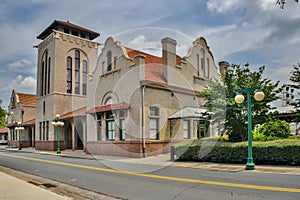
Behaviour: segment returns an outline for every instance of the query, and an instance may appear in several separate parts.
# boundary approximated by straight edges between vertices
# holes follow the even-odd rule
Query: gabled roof
[[[36,119],[35,121],[35,119],[30,119],[32,120],[29,120],[23,123],[23,125],[31,125],[35,124]]]
[[[80,108],[71,112],[64,114],[59,118],[61,119],[66,119],[76,117],[85,116],[87,112],[86,111],[86,107],[81,107],[83,108]]]
[[[16,92],[17,98],[18,98],[18,102],[22,102],[23,103],[23,107],[24,106],[36,107],[36,95],[32,94],[28,94]]]
[[[87,110],[87,113],[94,113],[103,112],[111,110],[112,110],[128,109],[129,108],[129,104],[125,103],[126,102],[122,102],[117,104],[112,104],[101,106],[97,106],[92,109],[91,108],[88,112]]]
[[[83,27],[73,24],[68,21],[66,22],[57,20],[53,20],[55,21],[47,27],[42,33],[37,36],[37,40],[38,39],[44,40],[47,36],[51,34],[53,29],[56,30],[58,29],[58,27],[74,29],[78,31],[84,32],[89,35],[89,39],[92,40],[96,38],[101,35],[99,33],[95,32]]]
[[[163,75],[163,61],[162,57],[155,56],[144,52],[126,47],[125,48],[126,50],[128,55],[133,61],[134,63],[134,59],[136,55],[141,55],[145,56],[145,76],[146,80],[155,82],[160,83],[166,83],[166,80]],[[184,60],[183,58],[182,58],[178,55],[176,55],[176,65],[180,65],[180,62]]]

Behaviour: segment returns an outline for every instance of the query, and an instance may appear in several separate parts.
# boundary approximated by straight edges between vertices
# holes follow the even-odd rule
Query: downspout
[[[145,136],[145,104],[144,106],[145,98],[145,90],[146,86],[144,84],[142,87],[142,146],[143,158],[146,158],[146,151]]]

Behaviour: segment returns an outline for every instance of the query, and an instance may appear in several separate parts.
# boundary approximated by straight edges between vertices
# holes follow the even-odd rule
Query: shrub
[[[253,133],[253,140],[256,141],[267,141],[276,139],[281,138],[288,138],[290,134],[290,127],[288,123],[284,121],[276,119],[273,120],[265,123],[263,125],[255,129],[255,130]]]
[[[175,145],[175,153],[179,161],[193,161],[206,162],[229,163],[246,163],[247,161],[248,150],[247,149],[247,142],[232,143],[230,142],[220,142],[216,143],[208,141],[200,141],[193,141],[189,146],[185,145]],[[259,141],[253,143],[253,155],[254,163],[259,164],[270,164],[293,165],[300,165],[300,140],[296,139],[277,140],[265,142]],[[207,151],[208,148],[211,151]]]

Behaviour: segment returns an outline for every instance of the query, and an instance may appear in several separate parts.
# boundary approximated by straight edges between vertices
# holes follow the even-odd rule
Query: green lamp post
[[[64,122],[62,121],[60,121],[60,115],[58,114],[56,114],[55,118],[52,122],[51,124],[55,127],[57,135],[57,154],[60,154],[61,153],[60,146],[60,136],[59,127],[60,127],[64,126]]]
[[[252,87],[254,88],[249,87],[245,89],[238,89],[238,92],[241,93],[245,93],[247,94],[247,98],[248,116],[248,156],[246,165],[245,169],[248,170],[253,170],[255,169],[255,165],[253,161],[252,152],[252,120],[251,101],[251,93],[255,92],[254,97],[256,101],[262,101],[264,98],[264,93],[260,91],[257,91],[261,88],[257,87]],[[244,97],[242,94],[239,94],[235,96],[235,102],[239,104],[243,103],[245,98]]]
[[[23,127],[21,122],[18,122],[17,125],[17,127],[15,127],[15,130],[19,131],[18,132],[18,139],[19,143],[18,148],[20,151],[22,149],[22,145],[21,136],[22,130],[24,130],[24,127]]]

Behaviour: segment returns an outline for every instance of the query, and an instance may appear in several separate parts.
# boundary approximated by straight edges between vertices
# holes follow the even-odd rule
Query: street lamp
[[[248,88],[241,90],[243,89],[238,89],[238,91],[239,93],[243,93],[243,92],[247,94],[247,98],[248,116],[248,157],[245,170],[254,170],[255,168],[255,164],[253,163],[252,150],[252,120],[251,101],[251,93],[255,92],[254,97],[256,101],[262,101],[264,98],[264,93],[260,91],[257,91],[261,88],[257,87],[252,87],[254,88],[249,87]],[[235,102],[239,104],[243,103],[245,98],[244,97],[242,94],[238,94],[238,95],[235,96]]]
[[[21,122],[16,123],[18,124],[16,128],[15,126],[15,131],[16,129],[19,133],[18,134],[18,138],[19,142],[18,149],[21,150],[22,149],[22,145],[21,136],[22,130],[24,130],[24,128],[21,123]]]
[[[64,126],[64,122],[63,122],[59,120],[60,116],[59,114],[56,114],[55,119],[53,120],[51,124],[58,130],[56,130],[57,136],[57,154],[60,154],[61,153],[60,146],[60,138],[59,127],[60,127]]]

